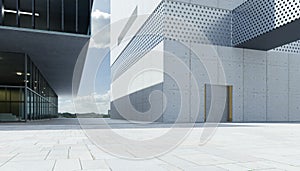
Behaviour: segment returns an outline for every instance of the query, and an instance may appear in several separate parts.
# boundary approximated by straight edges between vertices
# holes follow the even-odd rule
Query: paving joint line
[[[10,161],[20,154],[21,153],[18,153],[13,156],[8,160],[2,164],[1,163],[0,167],[2,167]]]

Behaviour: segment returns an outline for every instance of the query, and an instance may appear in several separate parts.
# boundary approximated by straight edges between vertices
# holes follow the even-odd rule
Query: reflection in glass
[[[59,112],[57,107],[58,102],[56,94],[39,70],[30,59],[31,58],[24,54],[0,52],[0,58],[1,56],[0,65],[0,121],[18,121],[40,119],[51,117]],[[27,71],[24,69],[27,68]]]
[[[90,17],[92,0],[0,0],[0,8],[3,12],[4,16],[0,15],[0,25],[10,26],[15,27],[30,28],[42,30],[56,31],[63,32],[85,34],[90,34],[89,30],[90,26]],[[1,18],[3,21],[2,23]]]

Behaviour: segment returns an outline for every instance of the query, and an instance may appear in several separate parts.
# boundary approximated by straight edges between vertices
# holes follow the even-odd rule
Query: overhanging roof
[[[296,41],[300,39],[300,34],[299,30],[300,26],[300,13],[299,9],[300,5],[300,1],[292,1],[284,0],[280,1],[276,0],[265,1],[257,0],[248,0],[238,7],[233,10],[233,45],[237,47],[243,48],[247,48],[261,50],[270,50]]]
[[[26,29],[7,27],[0,27],[0,51],[11,52],[25,53],[29,55],[32,60],[40,70],[51,86],[58,95],[70,95],[72,92],[72,83],[74,68],[78,58],[79,54],[83,51],[81,55],[85,57],[87,50],[86,46],[89,40],[90,36],[84,35],[53,32]],[[84,58],[80,58],[83,59],[79,67],[83,68],[84,62]],[[79,89],[75,86],[75,90]],[[79,84],[75,85],[78,86]]]
[[[241,48],[246,48],[260,50],[269,50],[288,44],[296,41],[300,39],[300,34],[299,30],[300,26],[300,19],[299,19],[273,30],[256,37],[248,40],[244,42],[237,45],[235,46]]]

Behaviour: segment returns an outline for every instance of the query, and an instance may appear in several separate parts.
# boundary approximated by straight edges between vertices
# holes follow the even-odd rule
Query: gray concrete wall
[[[155,100],[157,104],[152,106],[163,115],[156,121],[169,123],[174,122],[189,122],[193,121],[204,122],[204,84],[233,85],[233,122],[257,122],[296,121],[300,121],[300,60],[300,54],[290,54],[281,52],[269,51],[262,51],[196,44],[188,43],[184,44],[169,40],[164,40],[163,45],[164,56],[163,59],[163,71],[164,69],[163,83],[140,90],[118,99],[113,102],[111,112],[113,118],[118,119],[122,118],[114,106],[115,102],[121,103],[129,97],[133,107],[138,111],[145,114],[149,108],[149,97],[152,91],[156,90],[163,91],[165,98],[161,97]],[[144,120],[145,118],[138,118],[128,113],[127,119],[138,120]],[[192,84],[193,77],[197,82],[197,86]],[[179,118],[180,108],[182,113]],[[178,83],[183,87],[179,87]],[[162,109],[165,105],[165,110]],[[154,117],[149,117],[150,120]]]
[[[163,122],[190,122],[192,118],[191,117],[191,106],[190,99],[191,95],[190,88],[191,81],[190,78],[190,74],[188,70],[185,70],[190,68],[190,52],[189,47],[186,47],[181,44],[180,43],[166,40],[164,43],[164,73],[163,92],[166,97],[163,102],[166,108],[163,114]]]
[[[186,64],[186,66],[190,67],[191,73],[196,79],[200,93],[200,109],[197,121],[204,122],[204,85],[207,83],[220,84],[224,84],[221,78],[223,68],[226,80],[225,85],[233,85],[233,121],[236,122],[295,121],[300,121],[300,88],[298,85],[300,82],[300,54],[290,54],[272,51],[262,51],[215,46],[190,44],[185,47],[181,44],[173,41],[164,40],[165,49],[168,53],[172,53]],[[189,77],[187,72],[181,72],[179,68],[171,62],[165,60],[164,67],[170,71],[180,73],[184,79],[186,88],[183,88],[184,96],[180,98],[179,90],[174,81],[165,75],[163,86],[163,92],[167,95],[167,99],[171,98],[171,103],[167,105],[167,109],[164,114],[163,119],[166,122],[171,122],[176,120],[176,115],[173,113],[178,113],[177,109],[183,100],[184,106],[183,111],[187,114],[183,121],[193,120],[187,117],[192,117],[196,114],[191,110],[192,106],[197,104],[193,103],[195,89],[191,84],[191,77]],[[210,79],[205,66],[210,68]],[[191,49],[196,50],[196,52],[191,52]]]
[[[300,85],[299,87],[300,79],[300,67],[299,69],[300,63],[300,55],[292,54],[290,55],[289,56],[289,62],[288,64],[289,68],[288,72],[289,84],[289,98],[288,102],[289,116],[289,121],[299,121],[300,119]]]
[[[153,121],[162,122],[162,116],[161,116],[163,108],[162,103],[162,99],[163,99],[162,95],[160,95],[156,94],[151,105],[149,99],[153,91],[162,91],[162,84],[156,84],[158,85],[151,86],[139,91],[135,92],[123,97],[117,99],[112,102],[111,103],[111,110],[110,114],[112,119],[123,119],[137,121],[143,121],[148,122]],[[152,109],[153,113],[151,113],[151,115],[147,113],[150,109],[151,107],[156,109]]]

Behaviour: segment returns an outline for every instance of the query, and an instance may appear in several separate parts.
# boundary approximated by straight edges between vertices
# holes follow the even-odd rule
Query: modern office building
[[[140,121],[175,122],[203,122],[207,121],[220,122],[285,122],[300,121],[300,31],[300,0],[291,1],[287,0],[270,0],[266,1],[256,0],[156,0],[147,1],[127,0],[121,7],[117,0],[111,0],[111,22],[119,24],[112,25],[111,40],[112,49],[111,58],[112,81],[111,114],[112,118],[126,119]],[[150,93],[161,91],[153,100]]]
[[[78,57],[81,51],[89,40],[90,36],[90,17],[93,0],[0,0],[0,121],[24,121],[36,119],[41,119],[58,114],[58,95],[66,95],[72,93],[72,81],[74,68]]]

